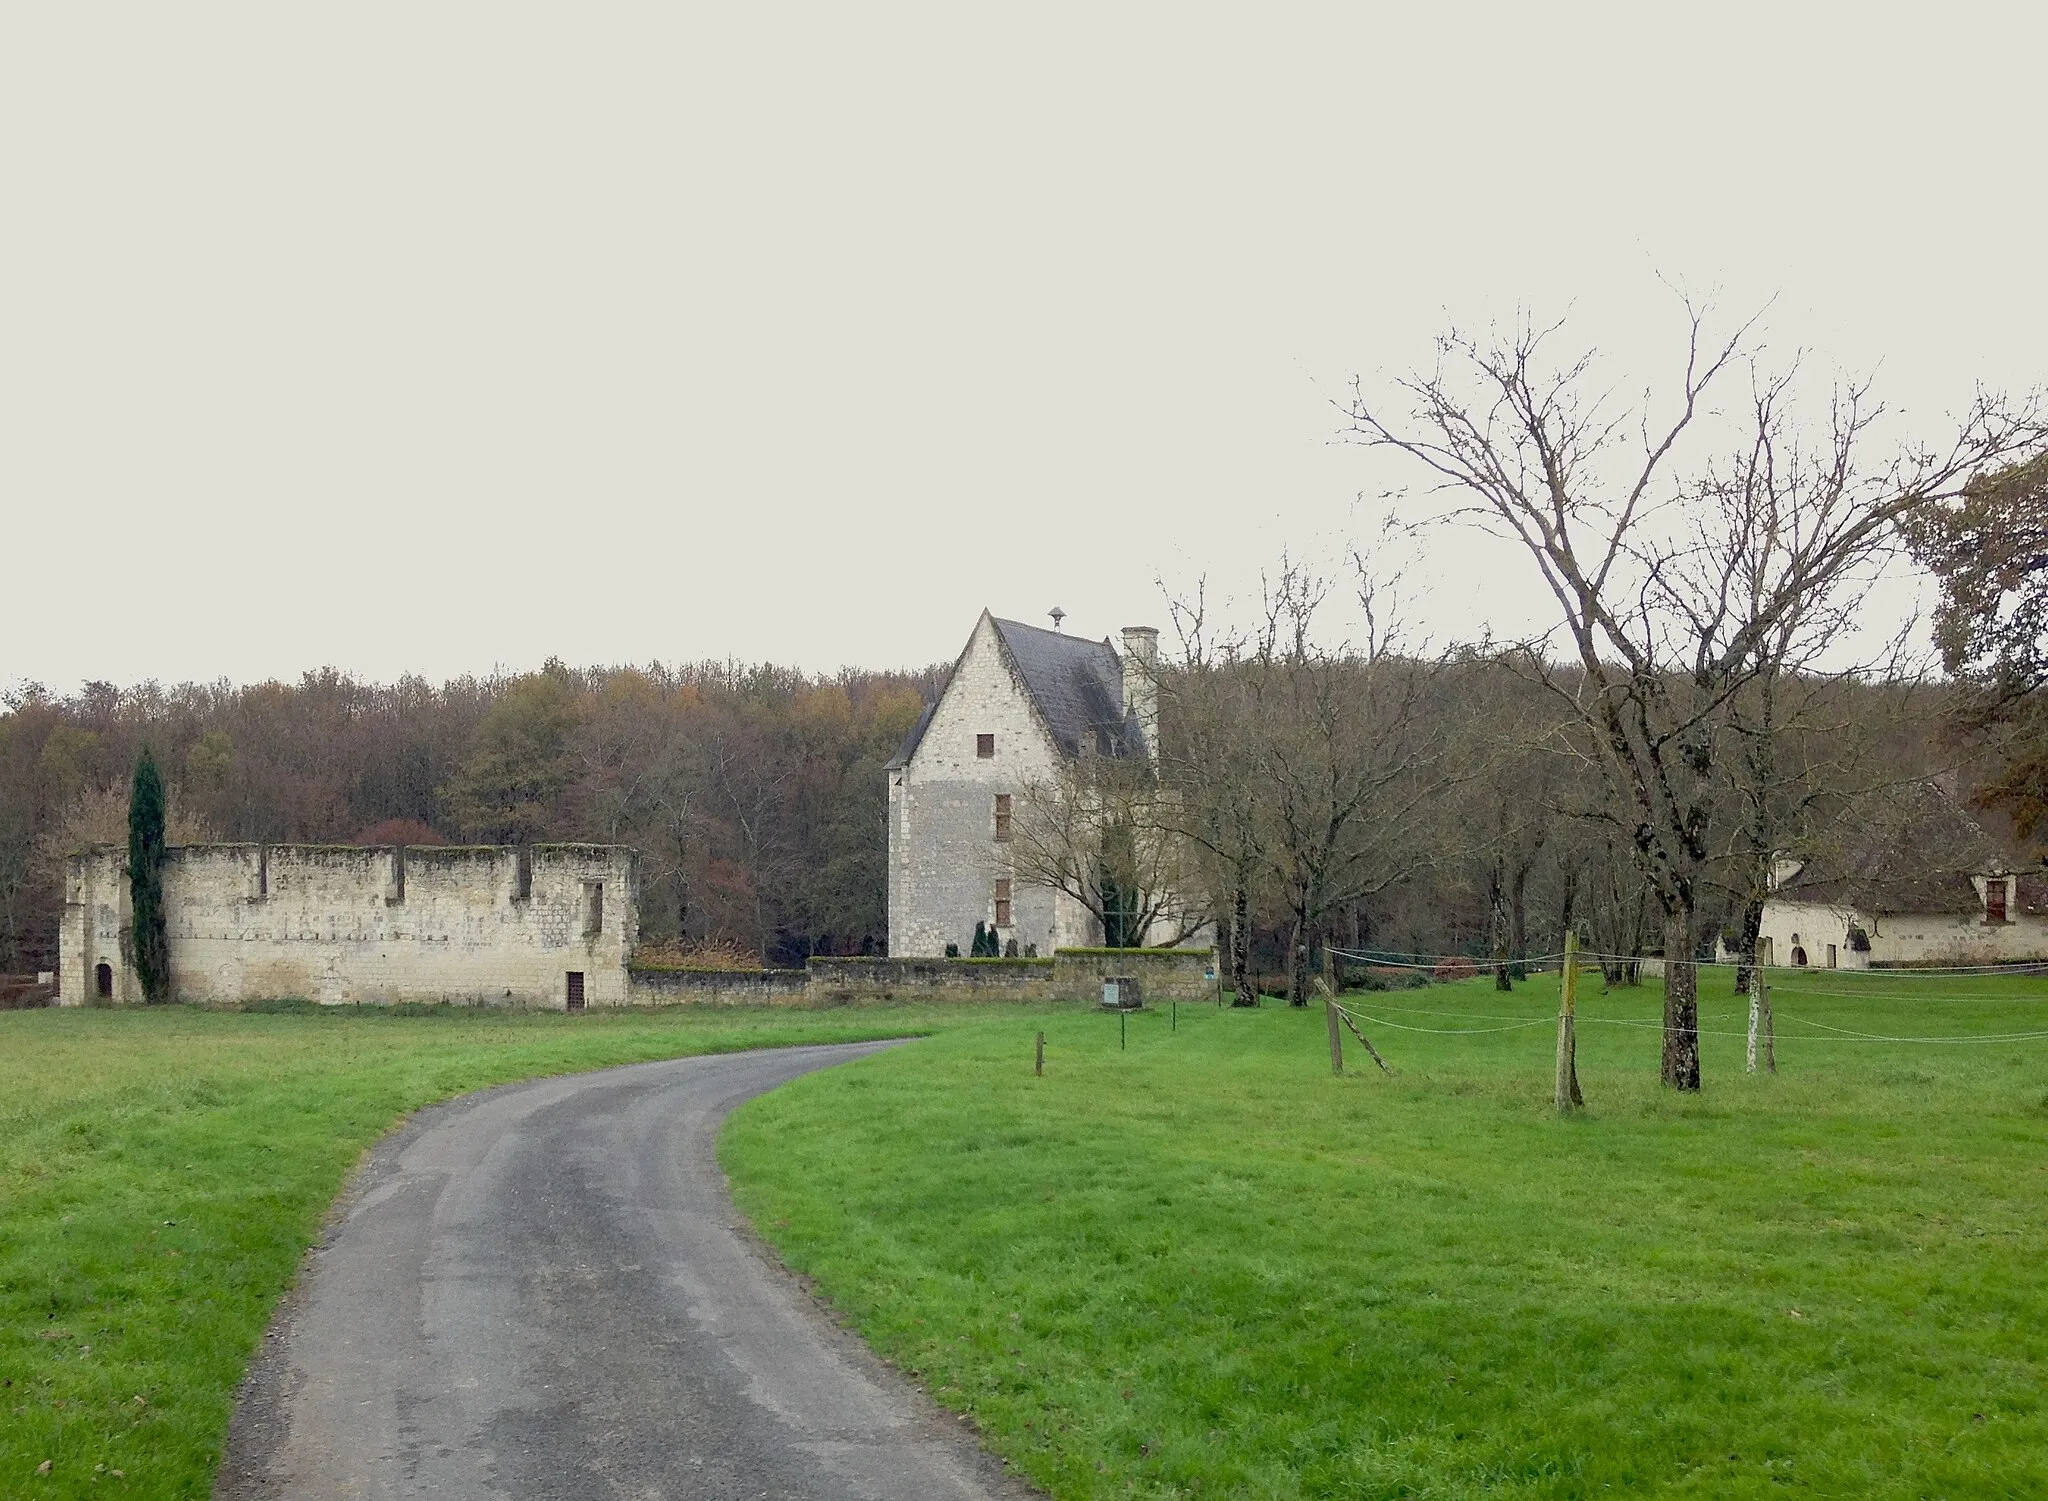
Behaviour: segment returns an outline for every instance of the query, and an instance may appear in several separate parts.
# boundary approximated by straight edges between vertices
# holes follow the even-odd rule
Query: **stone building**
[[[1922,870],[1879,880],[1816,862],[1780,861],[1778,886],[1764,905],[1757,958],[1766,965],[1861,969],[1894,965],[1965,966],[2048,962],[2048,871],[2014,872],[1994,858],[1978,869]]]
[[[1758,959],[1767,965],[1858,969],[1890,965],[1961,966],[2048,961],[2048,871],[2027,868],[1996,841],[1943,788],[1929,787],[1905,796],[1877,823],[1841,848],[1777,860],[1759,931]]]
[[[1158,756],[1157,629],[1126,627],[1121,658],[1110,645],[993,617],[983,611],[940,698],[927,708],[888,767],[888,910],[890,955],[937,958],[952,943],[965,955],[977,924],[992,925],[1003,942],[1049,957],[1056,948],[1102,943],[1100,922],[1073,897],[1018,879],[1008,842],[1028,787],[1056,776],[1064,763],[1082,756]]]
[[[329,1004],[445,1001],[570,1009],[627,1002],[627,961],[637,940],[636,854],[619,846],[377,847],[237,844],[175,847],[167,852],[164,893],[173,998],[203,1004],[299,998]],[[60,998],[64,1005],[129,1003],[143,1000],[133,966],[132,922],[125,849],[100,846],[71,859],[61,933]]]

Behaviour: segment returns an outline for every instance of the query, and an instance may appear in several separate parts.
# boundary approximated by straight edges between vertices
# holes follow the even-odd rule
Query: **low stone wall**
[[[993,959],[975,960],[812,957],[808,965],[808,999],[815,1004],[844,1004],[853,1001],[887,999],[1033,1001],[1057,998],[1055,961],[1046,959]]]
[[[1060,950],[1054,958],[970,960],[812,957],[804,971],[733,972],[635,969],[629,972],[629,1005],[724,1005],[769,1004],[825,1006],[884,1000],[971,1002],[1099,1001],[1105,977],[1135,977],[1146,1003],[1213,999],[1213,952],[1208,950]]]
[[[628,969],[627,1004],[635,1006],[802,1004],[806,999],[806,973],[800,970],[746,971]]]
[[[1101,999],[1103,980],[1112,977],[1134,977],[1145,1005],[1171,1001],[1202,1001],[1215,999],[1214,950],[1152,949],[1131,950],[1061,949],[1055,952],[1053,983],[1054,994],[1063,999]]]

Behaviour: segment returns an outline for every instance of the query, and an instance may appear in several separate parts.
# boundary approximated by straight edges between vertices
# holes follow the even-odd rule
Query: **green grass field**
[[[2048,1036],[1973,1043],[1859,1041],[1853,1034],[1983,1037],[2048,1030],[2048,981],[1814,976],[1778,987],[1780,1075],[1744,1077],[1741,1004],[1721,971],[1701,1000],[1706,1091],[1685,1099],[1657,1085],[1656,989],[1586,995],[1579,1065],[1590,1108],[1564,1120],[1550,1109],[1553,1028],[1554,978],[1499,996],[1484,982],[1353,998],[1398,1077],[1381,1077],[1352,1046],[1353,1074],[1330,1078],[1321,1012],[1181,1010],[1133,1018],[1125,1052],[1112,1015],[1005,1016],[794,1083],[739,1112],[721,1144],[743,1209],[876,1347],[977,1424],[990,1444],[1057,1497],[2048,1496]],[[1046,1077],[1031,1076],[1032,1031],[1048,1032]]]
[[[101,1495],[196,1498],[209,1494],[237,1383],[272,1311],[343,1180],[366,1146],[418,1105],[498,1082],[635,1061],[756,1046],[900,1035],[958,1021],[958,1015],[905,1009],[548,1015],[454,1009],[409,1016],[370,1012],[259,1015],[166,1010],[0,1012],[0,1498]]]

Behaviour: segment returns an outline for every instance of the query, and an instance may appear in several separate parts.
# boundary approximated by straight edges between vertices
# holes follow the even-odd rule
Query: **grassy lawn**
[[[1331,1078],[1320,1011],[1150,1013],[1131,1020],[1127,1052],[1110,1016],[1005,1017],[794,1083],[736,1114],[721,1145],[743,1208],[880,1351],[917,1376],[1054,1496],[1553,1497],[1602,1495],[1939,1497],[2048,1495],[2048,1037],[1966,1045],[1856,1041],[1850,1034],[1983,1036],[2048,1029],[2048,982],[1814,978],[1778,987],[1780,1075],[1742,1074],[1742,1009],[1722,971],[1702,999],[1706,1092],[1682,1099],[1656,1085],[1658,993],[1589,989],[1579,1059],[1589,1110],[1565,1121],[1550,1111],[1552,1028],[1512,1023],[1555,1014],[1554,979],[1500,997],[1484,982],[1354,998],[1396,1078],[1371,1069]],[[1048,1032],[1046,1077],[1031,1076],[1031,1033]]]
[[[0,1012],[0,1498],[113,1494],[190,1498],[208,1495],[238,1381],[272,1311],[338,1188],[364,1148],[413,1107],[490,1084],[605,1065],[774,1044],[851,1040],[924,1031],[960,1017],[928,1010],[702,1011],[572,1016],[457,1010],[406,1017],[374,1012],[259,1015],[169,1009],[142,1011]]]

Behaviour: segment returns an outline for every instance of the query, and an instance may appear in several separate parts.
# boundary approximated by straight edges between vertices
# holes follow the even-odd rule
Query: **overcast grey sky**
[[[2038,68],[2048,30],[2040,5],[893,6],[408,4],[13,5],[0,14],[0,683],[264,678],[329,663],[373,676],[728,655],[826,668],[950,658],[981,606],[1098,635],[1163,615],[1156,580],[1242,592],[1280,549],[1338,558],[1369,497],[1408,475],[1333,438],[1345,383],[1423,363],[1442,324],[1558,312],[1637,380],[1667,374],[1679,312],[1660,274],[1767,317],[1770,343],[1867,371],[1910,421],[1934,422],[1975,384],[2034,386],[2048,349]],[[1437,635],[1527,623],[1525,567],[1498,550],[1441,544],[1421,568],[1464,575],[1417,606]]]

